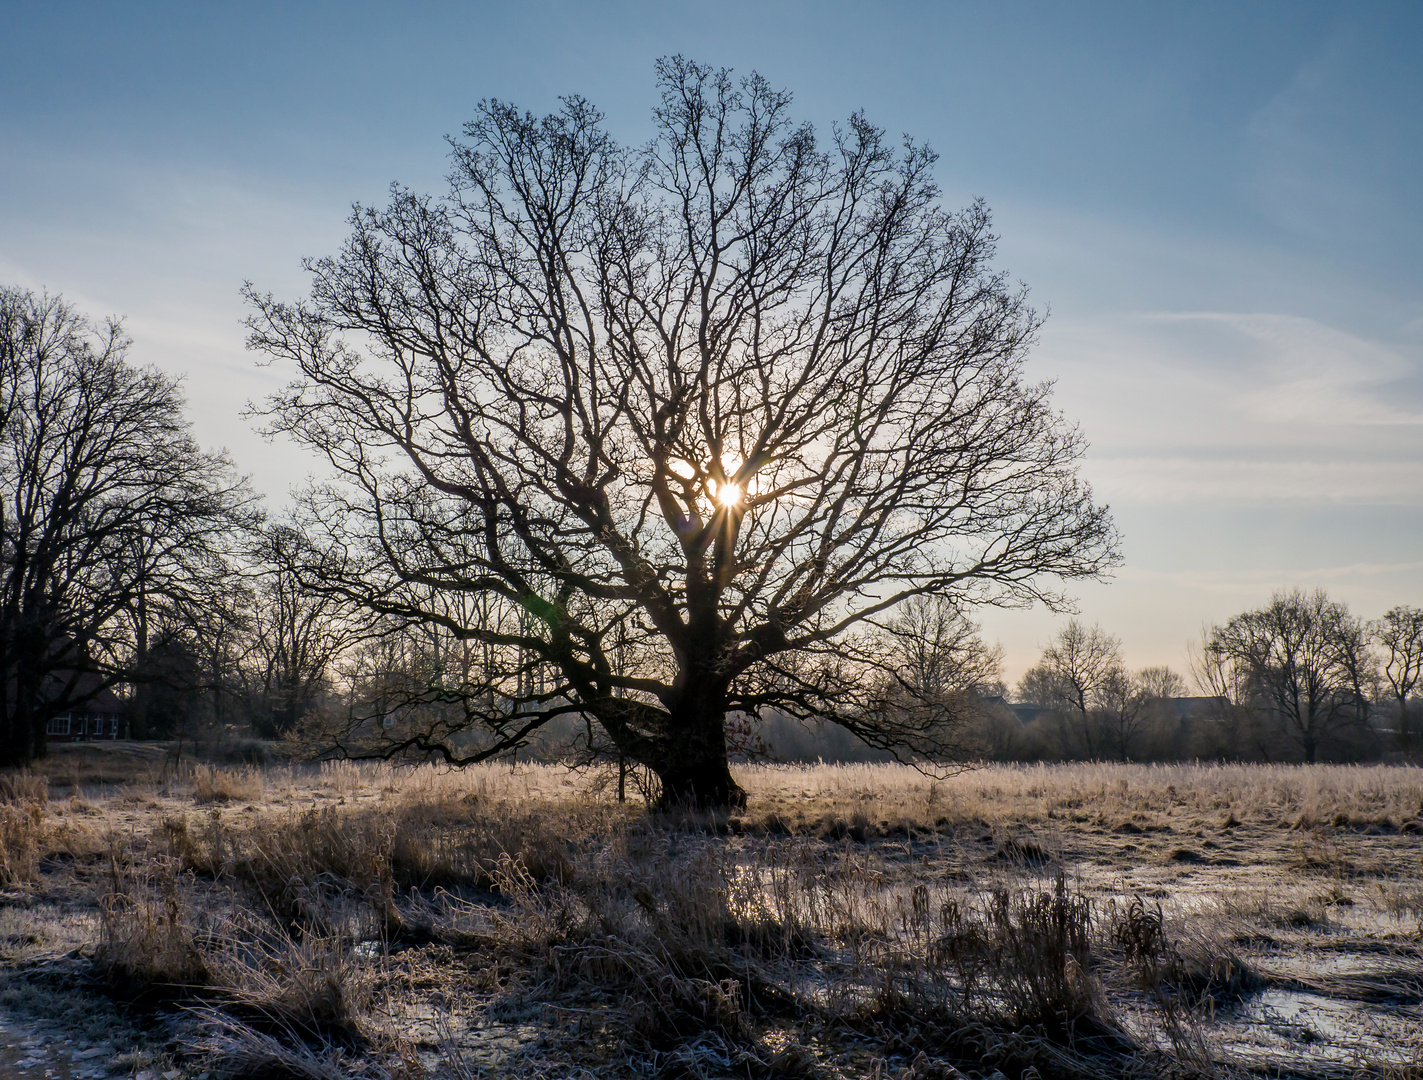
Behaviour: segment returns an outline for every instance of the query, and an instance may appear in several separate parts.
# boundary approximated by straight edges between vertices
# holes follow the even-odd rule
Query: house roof
[[[104,685],[104,676],[91,672],[85,672],[78,675],[75,681],[75,696],[86,699],[74,707],[74,711],[91,714],[103,714],[122,713],[125,709],[125,703],[114,691],[112,686]],[[73,676],[68,672],[56,672],[46,682],[54,686],[56,693]]]

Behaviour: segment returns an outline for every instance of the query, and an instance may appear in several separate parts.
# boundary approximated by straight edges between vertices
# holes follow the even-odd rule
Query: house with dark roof
[[[46,726],[47,741],[54,743],[112,740],[119,738],[126,716],[125,704],[109,686],[98,686],[99,676],[84,675],[79,678],[79,690],[90,695],[84,703],[50,716]]]

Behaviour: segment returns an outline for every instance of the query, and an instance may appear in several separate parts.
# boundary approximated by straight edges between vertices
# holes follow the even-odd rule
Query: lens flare
[[[718,501],[724,506],[730,507],[741,503],[743,493],[739,485],[731,483],[725,483],[718,488],[716,496]]]

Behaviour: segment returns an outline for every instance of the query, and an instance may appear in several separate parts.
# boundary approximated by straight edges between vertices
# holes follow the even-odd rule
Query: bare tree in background
[[[271,427],[326,453],[335,478],[309,493],[301,523],[314,544],[303,585],[407,622],[429,622],[488,648],[489,667],[458,692],[488,737],[467,751],[442,727],[356,725],[340,737],[346,754],[437,754],[459,763],[501,752],[556,716],[575,714],[601,727],[623,754],[657,773],[667,803],[732,804],[744,798],[726,766],[728,712],[832,719],[870,744],[920,756],[943,751],[942,728],[877,701],[897,660],[892,638],[875,624],[909,598],[941,594],[958,605],[1061,603],[1061,581],[1098,575],[1117,558],[1111,520],[1076,474],[1083,441],[1051,406],[1050,386],[1024,381],[1023,363],[1041,320],[993,264],[996,243],[983,205],[948,213],[933,182],[934,154],[911,143],[895,146],[858,114],[823,142],[789,116],[790,97],[754,75],[744,80],[676,58],[660,62],[654,140],[635,151],[616,145],[587,101],[572,97],[546,118],[487,101],[453,146],[451,192],[440,200],[396,189],[386,209],[356,208],[342,253],[310,263],[311,298],[293,306],[249,290],[253,348],[293,368],[296,381],[270,404]],[[455,615],[448,598],[476,593],[492,599],[483,622]],[[636,661],[619,671],[608,653],[621,639]]]
[[[263,532],[255,561],[259,573],[251,607],[251,645],[247,667],[252,677],[252,704],[256,711],[254,724],[260,734],[271,737],[288,735],[326,687],[336,659],[358,635],[362,627],[339,597],[306,589],[300,581],[297,566],[304,554],[302,537],[287,526],[274,526]]]
[[[968,725],[982,718],[985,697],[1001,694],[1002,648],[982,641],[980,627],[948,598],[940,595],[921,595],[910,598],[896,609],[896,617],[882,627],[892,642],[893,659],[880,697],[885,707],[906,714],[896,720],[926,730],[938,726],[948,751],[950,739],[963,740],[951,749],[967,751],[974,742]]]
[[[1382,674],[1387,681],[1397,704],[1399,743],[1410,746],[1414,738],[1409,702],[1423,675],[1423,609],[1402,605],[1391,609],[1380,619],[1370,624],[1368,629],[1373,642],[1382,653]]]
[[[1330,600],[1322,589],[1307,593],[1297,589],[1275,593],[1265,607],[1238,615],[1210,631],[1199,666],[1214,691],[1226,696],[1235,709],[1259,709],[1276,720],[1285,736],[1294,742],[1307,762],[1315,762],[1322,746],[1347,728],[1359,725],[1366,715],[1361,700],[1369,677],[1362,625],[1342,603]]]
[[[1120,640],[1096,625],[1088,627],[1073,618],[1055,636],[1044,649],[1039,662],[1024,675],[1019,684],[1018,695],[1021,700],[1052,707],[1062,721],[1066,723],[1088,758],[1098,757],[1104,749],[1094,717],[1102,695],[1112,680],[1125,679]]]
[[[1164,701],[1186,695],[1187,687],[1184,679],[1176,672],[1168,666],[1148,666],[1138,671],[1134,677],[1140,689],[1149,701]]]
[[[980,627],[943,596],[918,596],[904,602],[886,628],[899,650],[898,676],[916,693],[926,696],[942,696],[962,691],[990,694],[999,691],[1003,656],[1001,646],[985,644],[980,635]]]
[[[1345,607],[1346,617],[1340,620],[1335,630],[1337,655],[1337,660],[1343,676],[1344,691],[1348,699],[1348,706],[1353,713],[1352,725],[1360,731],[1367,729],[1373,702],[1380,698],[1381,686],[1378,658],[1374,651],[1368,628],[1361,619],[1349,616]]]
[[[1267,761],[1279,759],[1278,726],[1272,724],[1259,706],[1255,680],[1247,665],[1236,662],[1214,638],[1217,628],[1205,627],[1200,640],[1192,646],[1190,657],[1190,670],[1197,687],[1211,700],[1207,715],[1211,727],[1208,748],[1220,757],[1231,759],[1254,757]]]
[[[1102,754],[1124,762],[1132,760],[1137,746],[1154,716],[1151,711],[1153,699],[1140,673],[1130,673],[1122,666],[1108,674],[1096,693],[1096,705],[1093,712],[1096,727],[1100,733]]]
[[[128,678],[145,678],[156,625],[171,628],[184,622],[179,613],[203,607],[211,584],[229,576],[234,533],[251,522],[250,495],[224,455],[204,453],[192,437],[176,381],[154,369],[132,367],[125,358],[130,344],[115,321],[96,327],[59,299],[6,288],[0,291],[0,669],[0,762],[17,765],[44,752],[47,718],[81,705],[103,687]]]

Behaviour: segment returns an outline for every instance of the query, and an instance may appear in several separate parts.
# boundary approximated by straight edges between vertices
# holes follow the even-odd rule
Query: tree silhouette
[[[1369,626],[1370,636],[1382,653],[1382,672],[1397,702],[1398,714],[1398,739],[1404,746],[1411,745],[1414,737],[1411,721],[1410,699],[1423,677],[1423,609],[1398,604]]]
[[[311,538],[305,584],[399,619],[432,622],[487,647],[487,667],[466,685],[434,688],[462,704],[464,728],[352,725],[339,742],[346,754],[433,753],[464,762],[499,752],[557,715],[576,714],[601,727],[622,753],[657,773],[667,802],[736,803],[742,796],[726,765],[726,715],[767,710],[834,720],[869,742],[920,755],[941,750],[944,717],[879,701],[897,653],[881,627],[908,598],[939,595],[967,604],[1060,603],[1062,580],[1096,575],[1116,559],[1112,523],[1075,474],[1083,442],[1051,406],[1049,386],[1024,380],[1022,365],[1041,320],[993,264],[995,242],[983,204],[946,212],[932,178],[935,155],[910,141],[898,147],[858,114],[823,143],[789,116],[790,97],[754,74],[744,80],[677,58],[660,61],[656,137],[641,149],[620,147],[581,97],[543,118],[489,100],[452,144],[451,191],[441,200],[395,188],[386,209],[357,207],[341,254],[309,263],[310,300],[288,305],[248,288],[253,348],[296,369],[295,381],[269,404],[270,426],[324,452],[334,478],[309,492],[300,524]],[[476,593],[492,599],[483,621],[462,619],[453,600]],[[612,662],[613,642],[629,645],[627,663]]]
[[[1295,589],[1275,593],[1266,606],[1236,615],[1222,626],[1213,627],[1204,643],[1202,670],[1207,673],[1210,689],[1235,706],[1260,710],[1277,722],[1286,737],[1297,745],[1306,762],[1313,763],[1324,745],[1343,730],[1366,722],[1365,685],[1372,681],[1365,628],[1342,603],[1330,600],[1322,589],[1308,593]]]
[[[234,536],[253,521],[250,492],[223,455],[204,453],[192,437],[175,380],[151,368],[136,368],[127,362],[128,341],[115,321],[97,328],[60,299],[0,288],[0,725],[0,761],[17,765],[45,752],[45,724],[51,716],[81,705],[105,687],[123,679],[161,677],[149,656],[167,650],[169,632],[178,633],[208,601],[214,584],[228,576]]]
[[[1088,758],[1098,757],[1105,748],[1102,742],[1113,735],[1102,723],[1104,711],[1115,714],[1116,726],[1127,725],[1126,741],[1133,734],[1139,712],[1137,697],[1123,663],[1120,640],[1097,625],[1088,627],[1073,618],[1048,642],[1037,664],[1023,675],[1018,688],[1019,699],[1053,707],[1060,724],[1069,725],[1063,740],[1065,747],[1075,738]]]

